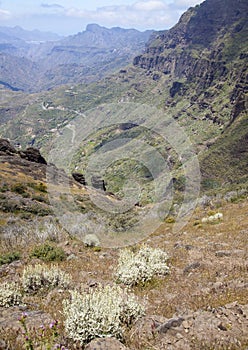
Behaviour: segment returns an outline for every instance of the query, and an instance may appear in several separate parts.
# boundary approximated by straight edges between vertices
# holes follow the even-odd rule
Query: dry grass
[[[247,260],[248,214],[248,201],[243,201],[239,203],[225,203],[217,210],[224,214],[224,220],[214,224],[206,223],[198,225],[194,224],[196,220],[201,220],[206,214],[207,209],[198,208],[192,218],[183,231],[176,234],[172,234],[172,223],[165,223],[147,239],[147,244],[155,248],[160,248],[166,251],[170,258],[168,263],[170,267],[170,272],[167,276],[155,278],[142,286],[137,286],[133,288],[134,293],[142,300],[146,302],[146,313],[150,316],[154,315],[169,318],[176,314],[183,314],[188,311],[206,310],[219,307],[236,301],[243,305],[247,304],[247,280],[248,265]],[[100,249],[88,248],[79,240],[68,237],[64,234],[58,244],[64,249],[69,256],[73,254],[74,258],[60,262],[59,267],[72,275],[72,288],[78,288],[82,286],[86,291],[99,283],[103,284],[114,283],[114,274],[118,259],[118,249]],[[54,290],[25,296],[24,300],[30,310],[41,310],[50,315],[52,319],[58,319],[63,325],[62,301],[70,296],[67,291]],[[152,350],[161,349],[158,344],[162,339],[149,338],[149,333],[143,340],[132,338],[132,330],[126,336],[127,343],[131,349],[146,349]],[[21,275],[25,265],[38,261],[30,258],[30,253],[35,245],[33,241],[29,246],[14,247],[22,254],[22,264],[12,268],[16,276]],[[211,340],[209,344],[192,345],[192,349],[197,349],[197,345],[204,349],[212,349]],[[8,281],[12,276],[2,270],[1,281]],[[5,226],[8,221],[3,213],[0,218],[1,227]],[[239,348],[244,347],[244,341]],[[1,252],[5,249],[2,245]],[[74,187],[75,192],[79,191]],[[9,335],[11,339],[11,329]]]

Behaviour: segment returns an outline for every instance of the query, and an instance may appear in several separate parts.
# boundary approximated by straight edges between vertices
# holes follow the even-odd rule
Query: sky
[[[87,24],[91,23],[95,23],[109,28],[118,26],[125,28],[135,28],[142,31],[148,29],[162,30],[171,28],[178,20],[181,14],[190,7],[202,2],[203,0],[4,0],[0,0],[0,26],[10,26],[8,27],[20,26],[28,30],[38,29],[42,31],[50,31],[62,35],[68,35],[75,34],[84,30]]]

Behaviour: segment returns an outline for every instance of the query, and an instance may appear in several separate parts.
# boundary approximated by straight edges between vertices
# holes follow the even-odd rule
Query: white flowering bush
[[[22,277],[22,285],[25,292],[32,292],[47,288],[54,288],[56,287],[67,288],[71,282],[71,278],[69,274],[63,271],[56,265],[47,266],[45,265],[38,264],[34,266],[28,266],[24,269]]]
[[[3,307],[10,307],[16,305],[20,305],[22,301],[22,295],[20,289],[16,284],[12,282],[10,283],[5,282],[0,285],[0,306]]]
[[[65,328],[70,338],[81,343],[81,345],[85,344],[95,338],[111,337],[122,338],[124,329],[137,319],[144,314],[144,307],[139,304],[135,296],[131,294],[129,295],[126,290],[122,290],[120,286],[99,286],[98,288],[87,293],[81,293],[77,291],[71,291],[71,300],[64,301]]]
[[[95,234],[87,234],[83,239],[83,243],[84,243],[86,247],[93,247],[100,246],[100,242],[98,238]]]
[[[131,286],[151,280],[155,275],[164,275],[169,272],[169,268],[167,265],[168,256],[166,252],[156,248],[152,248],[144,244],[136,253],[128,249],[121,250],[120,253],[116,275],[117,281]]]

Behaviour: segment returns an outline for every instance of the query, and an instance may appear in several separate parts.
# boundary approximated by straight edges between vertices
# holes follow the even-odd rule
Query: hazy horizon
[[[19,26],[26,30],[38,30],[48,32],[52,32],[63,36],[74,34],[78,32],[84,31],[87,25],[93,23],[109,28],[115,27],[128,28],[133,28],[142,31],[151,29],[156,30],[168,29],[176,23],[182,14],[190,7],[202,2],[202,0],[125,0],[125,5],[123,0],[106,0],[102,1],[96,0],[89,1],[71,0],[59,0],[55,2],[48,1],[44,2],[40,1],[24,0],[13,0],[10,2],[6,0],[0,0],[0,26],[12,27]]]

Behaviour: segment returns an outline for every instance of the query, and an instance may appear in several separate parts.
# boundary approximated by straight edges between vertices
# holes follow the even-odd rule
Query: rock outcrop
[[[106,188],[104,180],[99,176],[93,176],[91,179],[92,186],[97,189],[101,190],[106,191]]]
[[[44,157],[41,155],[39,150],[35,148],[31,147],[29,147],[24,151],[20,151],[19,153],[21,158],[23,158],[32,162],[43,164],[47,164],[47,163]]]
[[[17,153],[17,152],[13,145],[11,145],[11,143],[6,139],[0,139],[0,155],[13,155]]]
[[[197,137],[206,126],[206,135],[210,125],[216,136],[212,139],[204,140],[201,150],[206,151],[201,160],[201,170],[203,179],[233,182],[242,177],[247,177],[247,164],[244,160],[248,153],[247,135],[248,81],[248,54],[247,50],[248,12],[248,4],[246,0],[206,0],[183,14],[178,23],[170,30],[158,32],[153,34],[147,46],[145,53],[134,58],[134,65],[146,70],[146,74],[152,77],[157,74],[161,74],[164,82],[164,89],[168,91],[164,107],[173,117],[184,125],[190,124],[189,133],[193,132],[196,142],[200,141]]]
[[[31,147],[30,147],[23,151],[18,152],[15,148],[10,142],[9,140],[5,139],[0,139],[0,156],[10,156],[17,155],[19,156],[23,159],[33,162],[46,165],[47,163],[44,157],[41,155],[39,150],[35,148]]]
[[[72,178],[73,176],[74,180],[85,186],[86,184],[85,176],[83,174],[74,172],[73,174],[72,172]]]
[[[166,75],[170,75],[173,79],[196,83],[198,92],[211,86],[218,79],[223,81],[231,68],[228,63],[236,57],[239,61],[240,67],[243,67],[246,55],[243,51],[247,26],[247,15],[248,9],[246,0],[206,0],[202,4],[190,9],[182,15],[181,19],[174,27],[167,31],[162,31],[159,33],[154,33],[150,40],[145,53],[134,58],[134,65],[139,66],[149,71],[161,71]],[[171,91],[172,98],[177,90],[174,81]],[[239,83],[237,89],[243,90]],[[236,72],[240,73],[240,68]]]
[[[83,174],[75,172],[73,172],[72,175],[73,179],[84,186],[89,185],[90,185],[94,188],[99,190],[106,191],[106,186],[105,181],[100,177],[102,176],[92,176],[91,181],[92,182],[87,184],[85,177]]]

